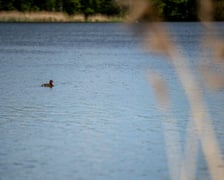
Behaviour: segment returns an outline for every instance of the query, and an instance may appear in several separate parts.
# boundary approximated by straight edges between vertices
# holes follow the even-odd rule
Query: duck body
[[[54,87],[53,80],[50,80],[49,83],[45,83],[40,86],[42,87],[47,87],[51,88]]]

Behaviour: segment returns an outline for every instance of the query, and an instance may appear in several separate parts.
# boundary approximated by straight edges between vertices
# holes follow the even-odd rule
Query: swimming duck
[[[54,87],[53,80],[49,80],[49,83],[45,83],[40,86],[42,87],[47,87],[51,88]]]

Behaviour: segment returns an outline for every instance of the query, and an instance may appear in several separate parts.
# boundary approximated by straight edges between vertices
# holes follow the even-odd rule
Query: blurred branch
[[[206,104],[204,101],[203,95],[197,82],[194,74],[191,70],[187,61],[176,49],[176,45],[172,43],[167,32],[161,24],[151,23],[146,27],[144,39],[148,39],[145,43],[147,49],[167,55],[171,60],[171,62],[182,85],[190,106],[191,116],[188,127],[192,127],[196,132],[188,130],[187,139],[185,146],[186,150],[184,156],[181,151],[178,134],[174,135],[167,130],[168,124],[166,124],[167,119],[163,119],[164,133],[166,142],[168,162],[169,162],[170,173],[171,179],[195,179],[196,164],[195,161],[199,142],[201,143],[203,152],[207,163],[211,178],[215,180],[221,180],[224,176],[224,163],[222,159],[221,152],[210,118]],[[167,117],[167,113],[169,102],[167,87],[162,77],[157,74],[151,73],[149,78],[155,94],[158,100],[158,104],[161,108],[164,116]],[[149,23],[152,20],[157,20],[150,9],[152,9],[151,3],[145,4],[148,3],[142,0],[137,2],[131,0],[131,10],[128,22],[134,22],[138,19],[141,19],[142,15],[147,11]],[[210,23],[213,19],[213,5],[211,0],[198,0],[198,16],[205,26],[210,31],[215,31]],[[223,53],[221,42],[220,47],[215,54],[221,57]],[[176,170],[172,167],[177,167],[180,162],[183,166]],[[222,84],[224,82],[220,77],[218,84]],[[173,119],[173,128],[176,128],[176,123]],[[177,155],[176,159],[172,155],[173,151]],[[212,86],[218,86],[213,81]],[[173,149],[175,143],[177,144],[175,149]],[[189,150],[193,145],[193,151]],[[183,159],[180,159],[182,155]]]

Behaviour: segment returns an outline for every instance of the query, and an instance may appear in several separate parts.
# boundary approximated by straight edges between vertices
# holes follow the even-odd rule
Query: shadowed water
[[[156,104],[154,96],[146,78],[146,71],[153,69],[161,70],[170,84],[171,93],[174,116],[177,120],[183,143],[189,112],[188,104],[178,80],[172,67],[164,57],[150,55],[141,49],[141,37],[137,36],[126,26],[122,24],[71,24],[6,24],[0,24],[0,179],[8,180],[37,179],[112,179],[169,179],[168,168],[165,151],[161,115]],[[179,50],[186,54],[192,62],[192,67],[197,65],[194,61],[201,51],[199,45],[199,36],[203,34],[202,25],[195,23],[173,23],[169,24],[175,31],[173,40],[181,43]],[[212,111],[217,113],[214,122],[220,142],[224,136],[223,129],[224,125],[222,121],[223,113],[221,109],[224,101],[223,92],[213,93],[205,92]],[[199,160],[199,177],[208,178],[207,168],[203,160]],[[42,83],[48,82],[51,78],[56,86],[52,89],[40,87]],[[223,29],[224,25],[220,22],[219,26]],[[185,47],[185,52],[181,47]]]

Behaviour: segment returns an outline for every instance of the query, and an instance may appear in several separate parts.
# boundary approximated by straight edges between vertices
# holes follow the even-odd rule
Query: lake
[[[142,37],[137,35],[135,31],[130,26],[118,23],[0,23],[0,176],[1,180],[45,179],[52,180],[71,179],[80,180],[105,179],[109,180],[120,179],[145,179],[170,179],[169,175],[161,113],[159,109],[152,89],[147,79],[147,72],[153,70],[162,72],[170,86],[170,94],[172,98],[172,116],[176,118],[180,134],[180,144],[184,146],[187,122],[189,121],[189,105],[182,88],[173,68],[166,57],[148,53],[142,47]],[[173,41],[179,43],[178,51],[186,56],[192,69],[196,69],[203,50],[200,45],[200,39],[204,32],[203,26],[199,23],[164,23],[170,30]],[[214,128],[224,156],[224,124],[223,119],[224,95],[223,91],[213,92],[205,90],[206,100],[213,118]],[[209,179],[209,173],[200,148],[198,160],[197,179]],[[40,84],[49,82],[50,78],[54,80],[55,88],[43,88]],[[215,23],[219,35],[224,36],[224,23]]]

